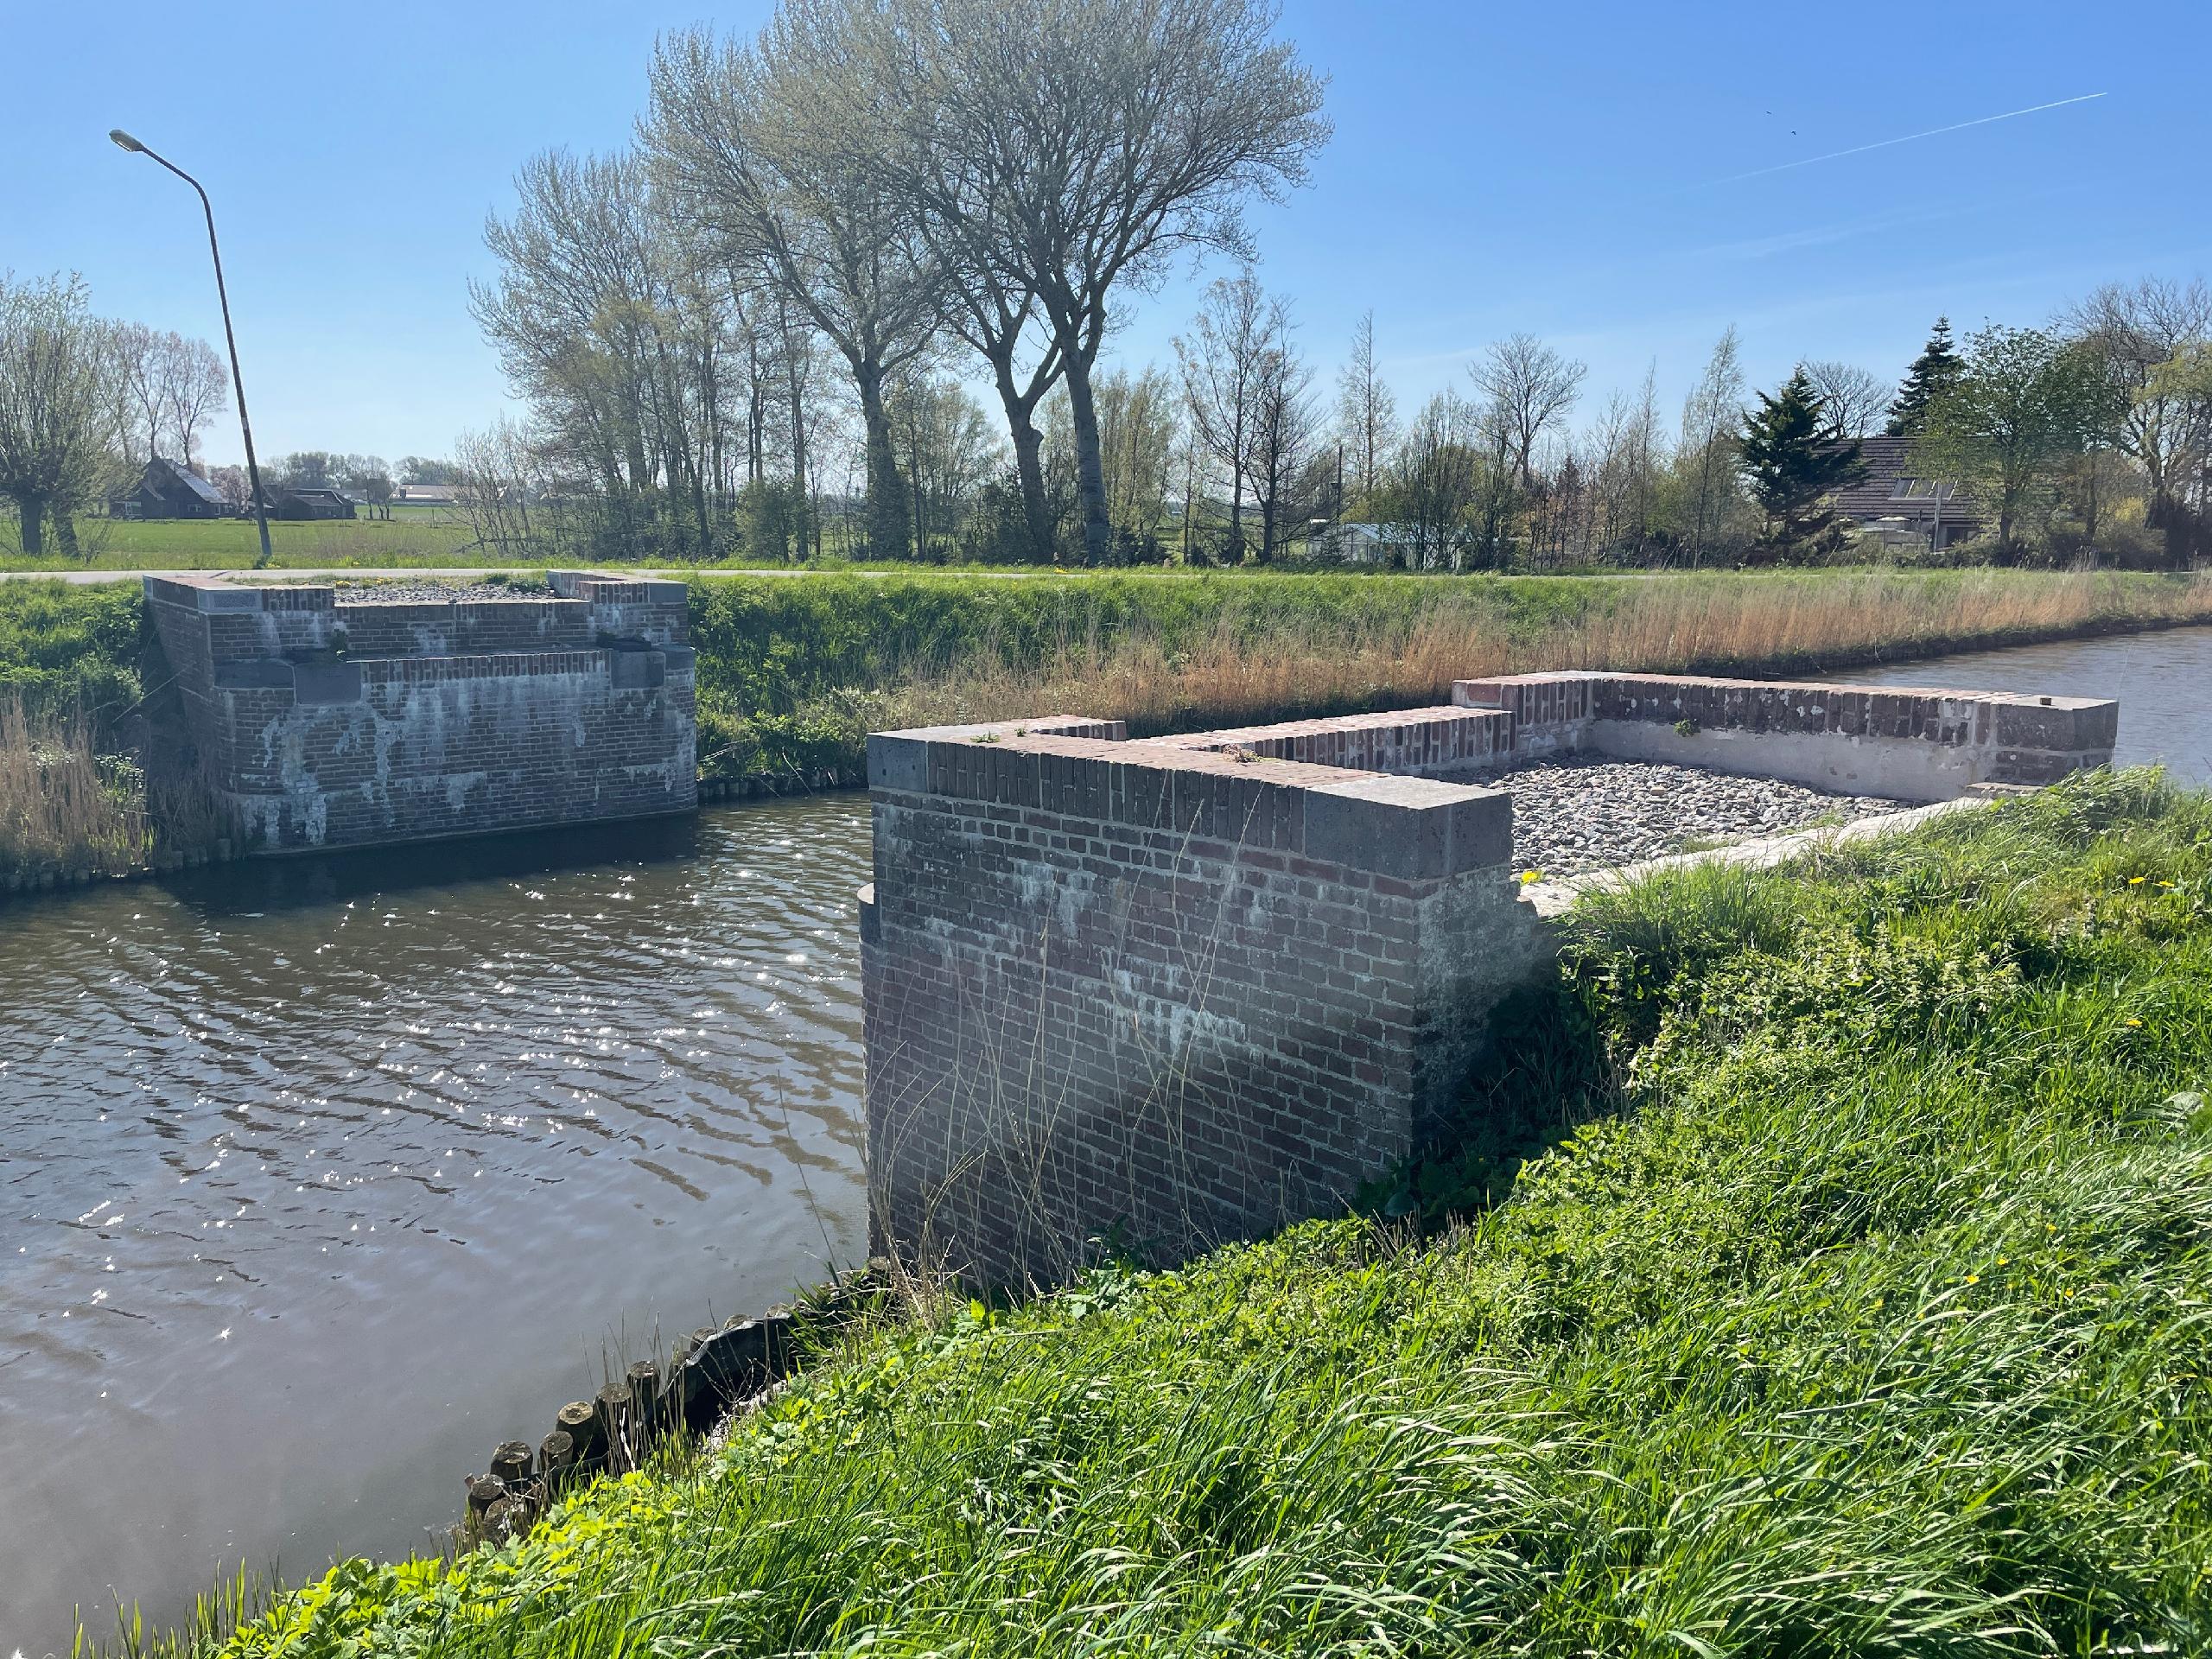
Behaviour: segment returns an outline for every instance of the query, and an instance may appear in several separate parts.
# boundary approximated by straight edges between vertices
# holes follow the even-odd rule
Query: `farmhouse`
[[[351,519],[356,517],[356,501],[336,488],[326,486],[299,486],[277,490],[268,509],[271,517],[285,520]]]
[[[1929,479],[1914,474],[1910,466],[1911,437],[1884,435],[1858,440],[1866,470],[1862,480],[1837,493],[1837,510],[1862,529],[1884,530],[1923,537],[1937,550],[1974,533],[1981,527],[1978,505],[1955,481]]]
[[[157,456],[149,460],[134,488],[111,496],[107,505],[111,517],[124,519],[214,518],[228,516],[232,510],[209,480],[176,462]]]

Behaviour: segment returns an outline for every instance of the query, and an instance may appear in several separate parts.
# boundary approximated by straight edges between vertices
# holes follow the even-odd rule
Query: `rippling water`
[[[152,1618],[174,1618],[226,1561],[313,1571],[335,1553],[405,1551],[458,1514],[461,1478],[503,1438],[542,1436],[560,1402],[597,1386],[605,1349],[766,1305],[864,1251],[855,902],[869,856],[866,802],[851,797],[715,810],[685,823],[309,862],[262,863],[0,909],[0,1652],[66,1648],[70,1608],[140,1599]]]

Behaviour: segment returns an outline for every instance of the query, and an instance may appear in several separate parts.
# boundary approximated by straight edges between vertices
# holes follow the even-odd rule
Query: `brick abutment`
[[[1461,779],[1564,753],[1676,764],[1919,803],[2048,782],[2111,758],[2118,706],[2105,701],[1575,672],[1459,682],[1451,706],[1130,741],[1119,722],[1071,717],[880,734],[869,740],[874,877],[861,902],[872,1248],[988,1283],[1062,1279],[1107,1243],[1167,1260],[1343,1205],[1363,1183],[1403,1165],[1440,1130],[1484,1060],[1487,1018],[1550,957],[1550,935],[1514,875],[1510,795]]]
[[[556,572],[553,595],[452,601],[351,601],[329,587],[254,586],[216,578],[146,577],[147,611],[181,703],[185,746],[164,765],[200,779],[233,822],[248,850],[280,851],[367,845],[687,811],[697,805],[695,658],[687,642],[686,590],[681,582],[621,581]]]

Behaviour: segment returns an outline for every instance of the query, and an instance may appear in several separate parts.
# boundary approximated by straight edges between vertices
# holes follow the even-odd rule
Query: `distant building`
[[[424,505],[450,507],[457,505],[457,494],[454,486],[443,484],[401,484],[396,490],[394,499],[396,505]]]
[[[173,461],[156,456],[149,461],[134,488],[111,496],[107,505],[111,517],[125,519],[215,518],[230,516],[232,510],[209,480]]]
[[[1978,503],[1955,481],[1922,478],[1910,470],[1911,438],[1884,435],[1859,439],[1866,474],[1860,481],[1838,493],[1836,501],[1838,512],[1861,529],[1910,535],[1926,538],[1936,550],[1976,533],[1982,527]]]
[[[1350,563],[1384,563],[1417,560],[1421,552],[1421,537],[1416,528],[1404,524],[1347,521],[1315,533],[1311,543],[1316,555]]]
[[[356,517],[356,502],[337,488],[324,486],[299,486],[275,491],[268,510],[271,517],[284,520],[319,520],[351,519]]]

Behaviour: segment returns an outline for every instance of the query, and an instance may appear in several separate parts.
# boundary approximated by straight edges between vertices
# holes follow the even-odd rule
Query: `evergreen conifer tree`
[[[1821,504],[1833,493],[1863,477],[1866,469],[1859,441],[1828,441],[1820,436],[1824,403],[1801,366],[1777,395],[1758,394],[1758,406],[1746,416],[1739,448],[1740,462],[1752,494],[1767,518],[1770,543],[1784,554],[1820,545],[1834,530],[1835,514]]]
[[[1964,360],[1955,348],[1948,317],[1939,317],[1920,356],[1911,364],[1898,396],[1891,405],[1887,429],[1889,435],[1918,436],[1923,428],[1930,404],[1956,384],[1964,370]]]

